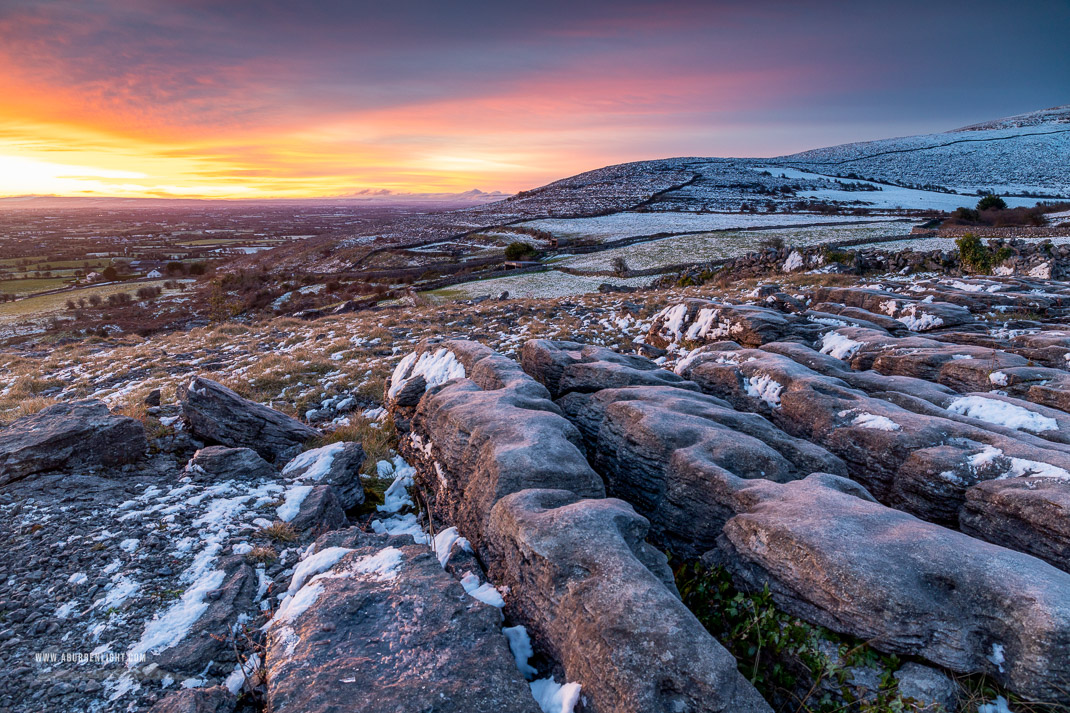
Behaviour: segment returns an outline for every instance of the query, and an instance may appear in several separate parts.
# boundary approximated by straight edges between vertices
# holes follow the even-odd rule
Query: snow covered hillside
[[[992,192],[1007,194],[1033,194],[1043,196],[1066,196],[1070,189],[1070,104],[1049,109],[970,126],[948,132],[849,144],[813,150],[781,158],[777,162],[824,174],[845,177],[850,174],[887,183],[916,186],[937,186],[963,193]]]

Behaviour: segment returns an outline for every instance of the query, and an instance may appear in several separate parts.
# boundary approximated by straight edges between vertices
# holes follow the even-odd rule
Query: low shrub
[[[535,255],[535,248],[531,245],[525,242],[516,241],[509,244],[505,249],[505,257],[510,260],[521,260]]]
[[[972,233],[967,233],[956,240],[956,245],[959,251],[959,256],[963,267],[974,273],[989,274],[994,266],[998,265],[1011,256],[1012,252],[1008,246],[1002,246],[994,251],[990,245],[985,245],[978,236]]]

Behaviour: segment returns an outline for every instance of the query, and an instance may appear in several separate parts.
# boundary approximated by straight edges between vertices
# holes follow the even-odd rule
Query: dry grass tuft
[[[360,443],[365,453],[365,461],[362,467],[362,473],[373,476],[377,474],[376,465],[380,460],[389,459],[398,442],[398,437],[392,417],[388,416],[382,421],[371,421],[358,414],[349,414],[350,425],[341,427],[319,439],[313,445],[317,448],[331,443],[353,441]]]
[[[278,560],[278,555],[275,549],[269,546],[256,546],[245,555],[245,560],[251,564],[263,564],[268,565],[273,563]]]
[[[286,543],[296,541],[298,537],[296,530],[290,523],[277,520],[273,524],[254,533],[253,537],[260,539],[266,539],[277,542],[282,542]]]
[[[13,421],[35,414],[48,407],[60,401],[51,397],[31,397],[22,399],[14,407],[0,411],[0,417],[5,425],[9,425]]]

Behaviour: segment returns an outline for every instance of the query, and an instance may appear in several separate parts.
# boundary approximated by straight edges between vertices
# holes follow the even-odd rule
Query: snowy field
[[[556,271],[550,271],[510,276],[464,283],[440,290],[425,293],[437,298],[466,300],[486,295],[494,297],[508,290],[510,298],[548,298],[578,295],[597,292],[599,285],[605,283],[635,287],[643,287],[649,285],[656,277],[625,278],[605,277],[588,277],[576,276]]]
[[[903,235],[909,233],[915,223],[896,221],[884,221],[852,225],[775,229],[759,231],[730,231],[671,237],[595,253],[570,257],[560,263],[572,268],[587,270],[613,270],[613,260],[623,256],[630,269],[638,270],[670,265],[718,260],[738,256],[758,249],[761,242],[773,238],[781,238],[786,245],[804,246],[857,239],[864,240],[882,236]]]
[[[523,226],[547,231],[564,238],[587,238],[609,240],[665,233],[677,233],[836,223],[852,223],[873,219],[865,216],[829,216],[810,214],[782,214],[720,213],[648,212],[642,213],[622,212],[604,216],[574,219],[546,219],[527,222]]]
[[[974,194],[979,190],[1018,194],[1028,191],[1051,195],[1067,195],[1070,191],[1070,174],[1066,170],[1067,157],[1070,153],[1070,106],[1053,109],[948,132],[841,145],[813,150],[777,159],[791,165],[811,165],[816,170],[845,174],[851,172],[881,180],[891,180],[918,185],[939,185],[967,194]]]
[[[955,238],[916,238],[885,242],[876,244],[848,246],[844,249],[876,249],[892,252],[909,249],[915,251],[931,251],[938,250],[947,251],[956,249]],[[1050,238],[1036,238],[1022,239],[1031,242],[1043,242],[1049,239],[1053,244],[1058,245],[1070,243],[1070,236]]]
[[[848,202],[864,202],[866,206],[878,209],[908,209],[953,211],[959,207],[974,207],[978,199],[977,195],[964,195],[912,189],[860,180],[850,179],[852,183],[861,183],[879,187],[880,191],[850,191],[829,189],[801,191],[797,194],[801,198],[823,201]],[[758,172],[765,171],[791,179],[811,180],[818,176],[814,173],[783,167],[771,166],[755,167]],[[1033,207],[1039,199],[1031,198],[1007,197],[1005,201],[1009,207]]]

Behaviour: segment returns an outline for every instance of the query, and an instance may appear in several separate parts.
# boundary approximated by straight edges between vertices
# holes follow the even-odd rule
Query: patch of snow
[[[528,634],[523,624],[512,627],[503,627],[502,632],[506,637],[518,669],[525,678],[530,680],[537,674],[537,670],[528,663],[529,659],[535,654]]]
[[[803,256],[796,250],[794,250],[785,261],[781,268],[782,272],[788,273],[801,268],[804,266]]]
[[[185,590],[181,597],[162,614],[158,614],[146,627],[139,641],[130,647],[128,654],[129,665],[134,665],[141,655],[164,650],[180,642],[210,605],[205,596],[222,585],[225,574],[222,570],[214,570],[197,579],[190,587]]]
[[[443,347],[433,353],[429,351],[422,353],[417,359],[415,353],[406,356],[396,367],[391,378],[391,385],[388,391],[388,398],[394,398],[408,380],[416,376],[423,376],[427,388],[435,386],[451,380],[465,377],[465,369],[453,353]]]
[[[1070,473],[1064,469],[1050,464],[1021,458],[1005,456],[1001,449],[987,445],[984,449],[970,457],[968,462],[971,468],[975,471],[988,466],[1005,463],[1008,468],[994,479],[1001,480],[1016,477],[1041,477],[1065,480],[1070,480]]]
[[[673,371],[677,374],[683,376],[686,371],[691,365],[697,357],[701,355],[702,351],[701,347],[690,351],[678,361],[673,368]]]
[[[374,407],[376,408],[365,409],[361,415],[366,419],[372,421],[381,421],[386,417],[388,413],[386,409],[382,407]]]
[[[226,678],[224,684],[232,695],[238,695],[247,679],[260,667],[260,659],[258,654],[253,653],[244,664],[236,664],[234,670]]]
[[[944,321],[939,317],[931,313],[919,312],[916,305],[912,305],[906,309],[902,313],[896,320],[902,323],[909,329],[916,332],[927,331],[943,325]]]
[[[1011,403],[976,395],[955,398],[947,408],[951,412],[1009,428],[1037,433],[1058,430],[1058,422],[1054,419]]]
[[[376,581],[385,581],[395,579],[397,575],[397,571],[403,559],[403,554],[401,550],[391,546],[383,549],[373,555],[365,555],[355,560],[344,570],[343,574],[354,574],[370,576]]]
[[[998,667],[999,672],[1004,672],[1003,663],[1005,662],[1004,649],[1003,645],[996,643],[992,643],[992,651],[990,655],[985,657],[991,662]]]
[[[117,575],[107,587],[107,593],[105,597],[95,602],[94,607],[102,604],[105,609],[114,608],[118,607],[137,591],[140,586],[136,581],[123,575]]]
[[[683,335],[681,331],[687,312],[687,305],[683,303],[671,306],[662,309],[654,318],[655,322],[660,319],[664,321],[659,331],[664,335],[667,334],[672,337],[669,341],[674,342],[678,342]]]
[[[579,699],[581,689],[581,685],[576,682],[567,683],[563,685],[555,682],[552,677],[530,681],[530,687],[532,694],[543,713],[572,713]]]
[[[294,570],[288,592],[292,595],[302,588],[308,579],[333,567],[340,559],[353,550],[349,548],[337,547],[329,547],[304,559]]]
[[[130,674],[124,673],[115,680],[109,680],[104,682],[105,689],[108,693],[108,701],[111,702],[120,698],[130,692],[140,689],[140,684],[136,682]]]
[[[845,327],[850,326],[848,322],[833,318],[821,317],[811,317],[809,317],[810,322],[821,324],[832,327]]]
[[[472,552],[471,546],[468,540],[459,534],[456,527],[450,527],[437,534],[432,542],[432,549],[436,554],[442,567],[445,568],[448,562],[455,545],[468,552]]]
[[[394,474],[394,480],[384,494],[384,504],[376,506],[377,511],[389,514],[398,512],[406,506],[414,506],[407,489],[412,486],[415,473],[415,469],[406,462],[399,454],[393,458],[393,462],[389,464],[390,470],[388,471],[382,466],[387,461],[380,461],[377,465],[377,471],[381,477],[387,477],[382,474]]]
[[[293,474],[299,471],[305,471],[300,475],[299,480],[320,481],[329,473],[334,460],[345,448],[345,443],[337,442],[318,448],[303,452],[287,463],[282,470],[282,475],[293,477]]]
[[[304,501],[314,486],[310,485],[292,486],[286,490],[284,503],[276,509],[276,513],[279,518],[285,522],[289,522],[297,516]]]
[[[705,337],[710,331],[719,315],[721,310],[712,308],[702,308],[686,332],[685,339],[693,341]],[[685,305],[678,305],[678,307],[685,307]]]
[[[783,390],[783,385],[766,375],[756,375],[745,380],[743,385],[748,396],[760,399],[773,408],[778,408],[780,405],[780,395]]]
[[[77,602],[72,600],[62,605],[56,609],[55,614],[57,619],[67,619],[77,607]]]
[[[840,360],[846,360],[851,358],[865,343],[852,340],[845,336],[837,332],[833,331],[828,333],[823,336],[821,342],[820,353],[829,355]]]
[[[1028,276],[1039,279],[1051,279],[1052,275],[1051,262],[1045,262],[1036,266],[1029,270]]]
[[[373,531],[379,534],[402,535],[411,535],[417,544],[430,544],[430,538],[421,527],[414,512],[402,515],[398,515],[382,520],[373,520],[371,524]]]
[[[1006,374],[1000,371],[996,371],[989,375],[989,381],[993,384],[999,386],[1008,386],[1008,379]]]
[[[265,628],[278,624],[291,622],[313,605],[323,591],[323,585],[318,581],[313,581],[292,595],[287,595],[282,601],[273,618],[266,624]]]
[[[292,627],[284,626],[279,629],[276,634],[280,643],[285,647],[284,651],[286,657],[290,657],[294,654],[296,647],[300,642],[300,638]]]
[[[977,713],[1013,713],[1008,705],[1008,701],[1002,696],[998,696],[993,702],[981,704],[977,709]]]
[[[500,593],[493,585],[488,582],[480,584],[477,576],[470,572],[466,572],[461,578],[460,583],[467,593],[474,598],[486,604],[499,608],[504,607],[505,603]]]
[[[884,416],[866,413],[862,413],[855,417],[852,421],[851,425],[874,430],[879,430],[892,432],[901,430],[901,426],[892,420]]]

